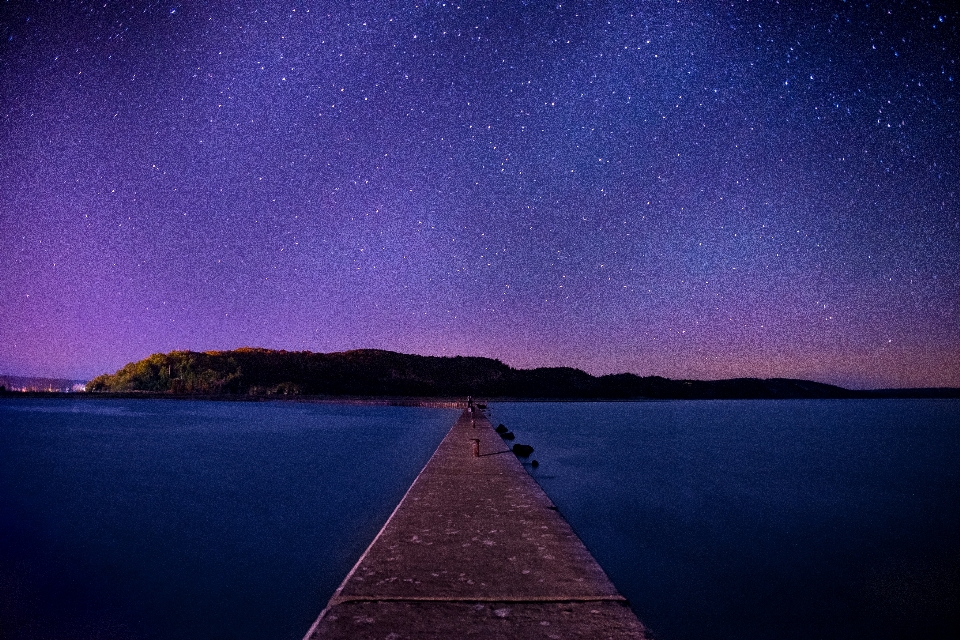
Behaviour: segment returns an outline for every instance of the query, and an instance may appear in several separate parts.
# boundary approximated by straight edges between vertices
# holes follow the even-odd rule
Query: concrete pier
[[[481,413],[463,412],[372,543],[358,561],[307,634],[305,640],[328,638],[380,639],[425,638],[646,638],[644,628],[581,541]],[[479,456],[474,450],[479,439]]]

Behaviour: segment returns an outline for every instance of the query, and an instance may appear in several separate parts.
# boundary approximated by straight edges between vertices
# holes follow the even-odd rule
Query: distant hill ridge
[[[858,392],[831,385],[803,380],[746,378],[714,381],[672,380],[657,376],[643,377],[627,373],[596,377],[574,368],[515,369],[493,358],[420,356],[373,349],[328,353],[278,351],[256,348],[242,348],[237,350],[200,352],[182,351],[154,355],[127,365],[114,374],[98,376],[87,385],[88,392],[146,392],[197,395],[253,395],[461,397],[469,395],[483,397],[579,399],[725,399],[877,397],[878,392]],[[904,390],[894,390],[884,395],[904,397]],[[921,398],[940,390],[917,390]]]

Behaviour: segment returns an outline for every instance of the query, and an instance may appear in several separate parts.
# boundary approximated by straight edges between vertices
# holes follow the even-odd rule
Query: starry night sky
[[[373,347],[427,355],[483,355],[520,367],[575,366],[595,374],[621,372],[694,378],[796,376],[855,387],[960,385],[960,12],[946,2],[545,2],[506,0],[483,2],[20,2],[0,5],[0,373],[90,377],[159,351],[226,349],[247,346],[322,352]]]

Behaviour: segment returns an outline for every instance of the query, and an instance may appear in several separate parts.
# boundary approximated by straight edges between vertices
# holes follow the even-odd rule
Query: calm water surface
[[[803,401],[495,404],[492,416],[536,448],[537,479],[660,640],[740,638],[960,638],[960,401]],[[0,399],[0,638],[300,638],[457,417],[457,411],[390,407],[162,401]]]
[[[960,638],[960,402],[931,400],[876,400],[868,401],[721,401],[622,403],[507,403],[492,406],[492,422],[503,422],[517,434],[517,441],[532,444],[540,467],[532,472],[643,619],[661,640],[728,638]]]
[[[343,577],[368,544],[459,414],[454,410],[271,403],[190,402],[186,401],[0,399],[0,638],[301,638]]]

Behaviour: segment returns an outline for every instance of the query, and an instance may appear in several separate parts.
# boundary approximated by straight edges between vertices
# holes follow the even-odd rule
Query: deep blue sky
[[[960,12],[945,2],[466,2],[101,2],[4,2],[0,12],[0,373],[90,377],[158,351],[228,349],[245,345],[322,352],[371,347],[425,354],[491,356],[515,366],[575,366],[594,373],[629,372],[677,377],[789,376],[857,386],[960,385],[960,65]]]

